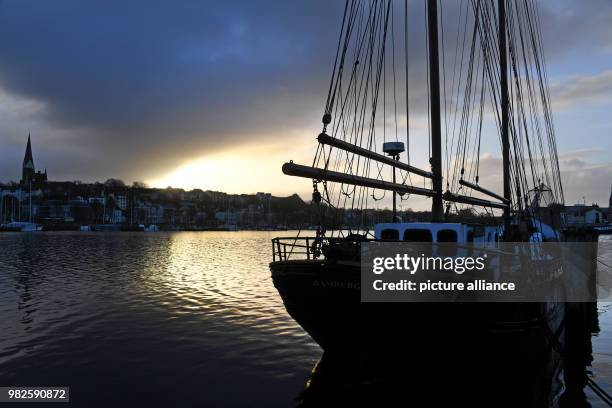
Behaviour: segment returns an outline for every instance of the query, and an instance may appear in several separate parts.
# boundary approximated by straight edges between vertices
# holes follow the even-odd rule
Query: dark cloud
[[[330,14],[313,15],[313,2],[305,11],[279,2],[114,2],[63,1],[50,3],[6,2],[0,15],[0,79],[7,90],[48,103],[48,119],[64,125],[102,127],[107,130],[159,130],[158,125],[163,122],[169,130],[175,130],[186,119],[197,119],[197,114],[206,118],[203,122],[220,128],[240,110],[232,107],[232,103],[252,103],[257,111],[257,102],[268,94],[277,93],[300,81],[292,76],[306,72],[305,62],[315,66],[322,47],[317,42],[322,38],[329,38]],[[307,28],[303,23],[321,18],[323,24],[319,27],[311,26],[311,35],[304,35]]]
[[[112,160],[120,173],[155,159],[162,167],[177,161],[181,155],[194,155],[233,142],[270,135],[272,130],[296,125],[305,110],[305,101],[323,100],[319,88],[321,76],[328,73],[333,56],[338,17],[343,4],[320,1],[304,3],[298,7],[290,2],[267,1],[243,2],[162,1],[98,2],[69,1],[55,2],[6,2],[0,4],[0,86],[7,92],[40,102],[45,105],[38,115],[51,127],[64,130],[53,135],[57,142],[79,144],[84,151],[95,151],[105,158],[90,164],[100,170]],[[51,140],[42,136],[45,144]]]
[[[537,0],[533,3],[540,5],[539,11],[544,43],[546,47],[546,54],[555,57],[560,54],[565,54],[578,52],[582,53],[593,48],[604,48],[609,50],[612,37],[612,2],[605,0],[584,0],[580,1],[570,0]]]

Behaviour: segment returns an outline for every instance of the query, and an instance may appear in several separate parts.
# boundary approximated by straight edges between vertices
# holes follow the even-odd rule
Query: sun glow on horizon
[[[166,175],[156,179],[146,180],[149,185],[159,188],[173,187],[177,188],[211,190],[235,194],[245,193],[268,192],[279,195],[289,195],[295,193],[302,195],[310,190],[310,182],[305,179],[291,178],[282,174],[281,168],[283,163],[291,159],[300,160],[309,160],[300,156],[309,157],[310,152],[301,150],[299,142],[290,147],[277,145],[257,146],[247,146],[204,156],[184,163]]]

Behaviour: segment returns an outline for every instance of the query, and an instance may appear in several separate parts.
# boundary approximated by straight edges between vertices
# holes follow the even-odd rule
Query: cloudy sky
[[[308,180],[290,180],[279,171],[284,161],[311,162],[324,106],[344,1],[216,1],[108,1],[60,0],[54,1],[0,0],[0,181],[18,180],[27,134],[31,133],[37,169],[47,168],[51,179],[93,181],[115,177],[130,182],[141,179],[152,185],[244,192],[268,191],[280,195],[309,192]],[[540,0],[543,31],[559,151],[567,202],[588,201],[607,205],[612,179],[612,3],[608,0]],[[484,152],[492,162],[497,159],[496,152]],[[444,6],[450,10],[457,1],[448,0]],[[414,59],[415,73],[424,60]],[[418,32],[411,37],[418,41],[421,36]],[[414,20],[423,18],[415,12]]]

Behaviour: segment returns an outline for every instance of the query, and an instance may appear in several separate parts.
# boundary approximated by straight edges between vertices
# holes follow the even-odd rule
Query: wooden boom
[[[422,195],[430,197],[434,195],[434,191],[430,189],[422,188],[365,177],[354,175],[296,164],[292,162],[283,164],[282,170],[284,174],[294,176],[349,184],[383,190],[394,191],[398,193]]]
[[[283,173],[287,175],[306,178],[323,181],[336,182],[365,187],[383,190],[393,191],[402,194],[411,194],[432,197],[436,194],[434,190],[401,184],[360,176],[313,167],[296,164],[292,162],[288,162],[283,165],[282,169]],[[477,198],[454,194],[447,192],[443,196],[443,200],[494,208],[505,209],[509,207],[507,204],[494,202]]]
[[[322,132],[317,138],[320,143],[335,147],[377,161],[397,168],[406,171],[431,179],[434,175],[432,173],[393,159],[392,158],[344,141],[332,137]]]
[[[495,193],[476,184],[460,179],[459,184],[480,192],[484,194],[488,195],[501,201],[506,204],[509,204],[509,200],[508,200],[501,196]]]
[[[494,202],[478,198],[455,194],[448,191],[443,194],[443,198],[445,201],[449,201],[464,204],[474,205],[486,207],[496,208],[498,209],[509,210],[510,206],[506,203],[502,203]]]

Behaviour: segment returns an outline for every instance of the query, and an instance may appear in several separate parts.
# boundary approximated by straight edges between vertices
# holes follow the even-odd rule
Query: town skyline
[[[21,180],[5,184],[0,183],[0,228],[6,231],[21,230],[24,224],[41,226],[44,230],[91,231],[127,231],[190,230],[194,231],[213,230],[235,231],[239,229],[258,230],[315,228],[319,209],[317,204],[302,200],[296,193],[285,197],[277,197],[265,192],[249,193],[229,193],[211,190],[149,187],[144,183],[135,181],[130,185],[119,179],[111,178],[103,182],[59,181],[48,180],[48,170],[37,170],[33,146],[29,135],[21,167]],[[338,221],[345,226],[357,225],[365,220],[372,225],[391,216],[390,208],[346,210]],[[404,209],[401,213],[409,219],[422,220],[429,218],[429,213]],[[463,214],[478,218],[476,213],[468,211]]]

